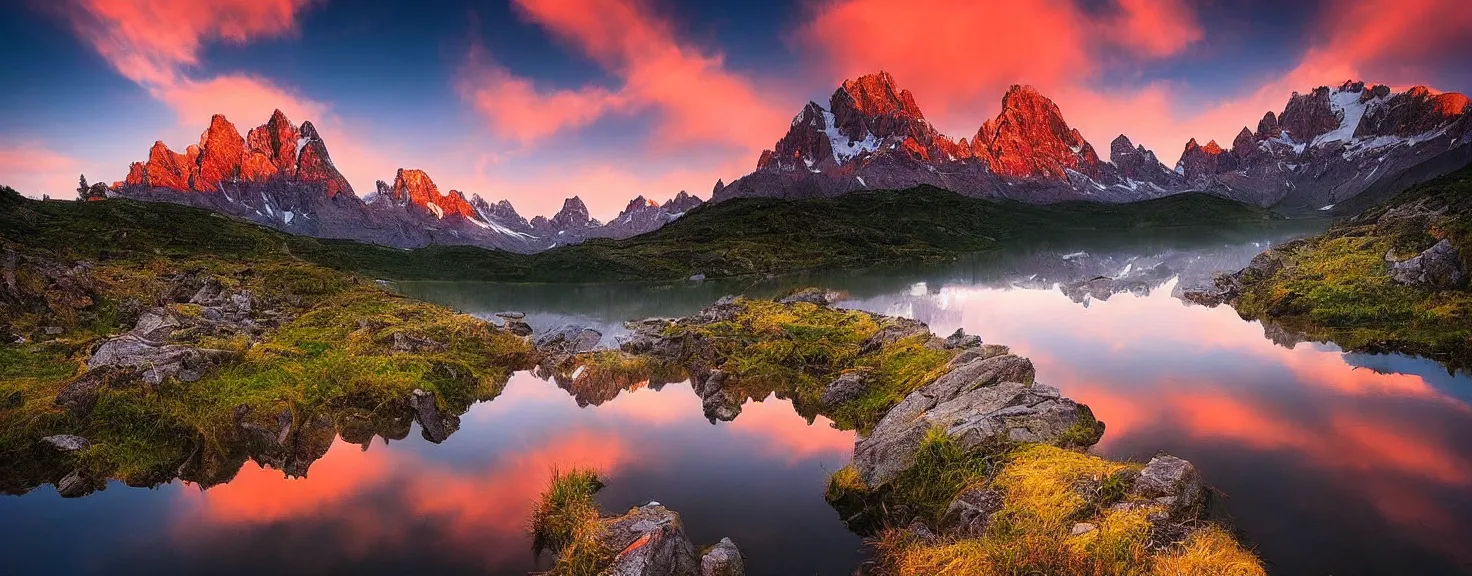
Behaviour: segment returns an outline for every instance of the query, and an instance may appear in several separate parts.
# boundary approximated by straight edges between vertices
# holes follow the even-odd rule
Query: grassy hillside
[[[1423,283],[1397,281],[1392,275],[1393,260],[1404,261],[1445,240],[1457,251],[1461,271],[1472,269],[1472,166],[1414,187],[1397,195],[1384,204],[1334,226],[1321,235],[1285,245],[1258,257],[1252,266],[1234,277],[1240,285],[1236,306],[1243,317],[1268,320],[1315,339],[1335,341],[1347,349],[1374,351],[1398,350],[1437,357],[1456,366],[1472,366],[1472,296],[1465,277],[1459,282]]]
[[[468,316],[386,292],[363,278],[302,261],[288,247],[299,240],[261,227],[182,206],[121,201],[87,202],[34,202],[0,186],[0,493],[21,492],[51,482],[65,495],[80,495],[102,487],[110,478],[145,487],[180,476],[206,486],[228,480],[248,458],[300,476],[339,434],[356,442],[408,435],[415,390],[421,390],[449,421],[475,401],[497,395],[512,371],[528,366],[533,352],[525,341]],[[86,438],[80,448],[54,449],[43,439],[63,434]]]
[[[634,281],[682,279],[698,273],[712,278],[824,268],[860,266],[886,261],[941,258],[990,249],[1007,240],[1043,237],[1073,232],[1190,226],[1222,226],[1275,219],[1271,212],[1213,196],[1188,194],[1124,205],[1074,202],[1039,207],[1011,201],[979,200],[926,186],[910,190],[857,193],[834,199],[791,201],[768,199],[738,199],[702,207],[656,232],[624,240],[598,239],[525,257],[465,247],[439,247],[408,251],[330,241],[294,243],[295,253],[322,264],[391,279],[494,280],[548,282],[569,281]]]

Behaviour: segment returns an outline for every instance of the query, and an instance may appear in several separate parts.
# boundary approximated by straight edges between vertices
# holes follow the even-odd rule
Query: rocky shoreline
[[[1217,275],[1211,285],[1187,290],[1182,295],[1187,301],[1208,306],[1230,304],[1245,320],[1260,320],[1273,341],[1288,343],[1304,340],[1332,342],[1347,350],[1374,353],[1398,352],[1430,357],[1454,369],[1472,366],[1472,298],[1468,282],[1472,268],[1472,226],[1465,217],[1472,209],[1467,191],[1472,190],[1471,167],[1413,187],[1379,206],[1335,225],[1320,235],[1283,244],[1256,256],[1244,270]]]
[[[921,548],[928,554],[962,545],[1005,547],[1022,538],[1055,539],[1061,556],[1035,564],[1033,568],[1082,567],[1096,561],[1133,563],[1133,573],[1148,573],[1152,566],[1195,560],[1187,549],[1226,532],[1206,519],[1210,492],[1191,463],[1162,453],[1144,465],[1109,462],[1085,453],[1105,432],[1088,407],[1063,396],[1058,389],[1038,383],[1031,361],[959,332],[946,339],[932,334],[924,324],[905,319],[831,307],[838,295],[810,289],[775,302],[726,297],[689,318],[633,320],[618,353],[569,352],[564,339],[544,339],[544,358],[563,356],[552,365],[578,365],[580,374],[614,362],[648,359],[684,370],[711,421],[735,419],[745,401],[772,393],[792,400],[799,410],[832,417],[840,427],[860,428],[852,465],[834,474],[827,497],[850,527],[876,541],[878,573],[906,574],[965,573],[915,571],[903,559]],[[644,521],[645,527],[671,526],[656,537],[634,538],[605,568],[613,574],[700,574],[675,514],[653,504],[602,520],[609,525]],[[1051,484],[1068,503],[1066,511],[1030,510],[1027,496],[1009,476],[1026,473],[1028,485]],[[904,379],[891,370],[896,348],[935,354],[921,378]],[[1227,536],[1225,553],[1246,562],[1231,574],[1263,574],[1258,560]],[[1096,550],[1123,537],[1136,540],[1134,556],[1102,559]],[[1021,516],[1056,514],[1056,524],[1019,530]],[[818,357],[804,352],[814,333],[831,348]],[[960,483],[939,480],[963,470],[970,474]],[[948,454],[937,468],[936,451]],[[853,419],[861,408],[873,414]],[[874,401],[897,395],[894,403]]]

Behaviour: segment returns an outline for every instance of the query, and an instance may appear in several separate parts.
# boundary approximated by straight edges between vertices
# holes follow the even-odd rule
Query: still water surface
[[[1472,574],[1472,376],[1448,373],[1434,362],[1402,356],[1346,354],[1329,344],[1301,343],[1223,308],[1191,306],[1174,296],[1181,287],[1206,282],[1214,271],[1238,268],[1267,246],[1302,233],[1291,230],[1263,230],[1238,238],[1130,238],[1025,246],[937,265],[810,275],[757,282],[579,286],[416,283],[399,285],[403,292],[488,317],[501,310],[522,310],[535,328],[574,323],[600,328],[611,346],[628,318],[688,315],[728,292],[768,297],[796,286],[818,285],[847,292],[843,306],[918,319],[942,335],[959,328],[1033,359],[1039,380],[1090,406],[1108,428],[1096,451],[1110,458],[1144,460],[1161,450],[1189,459],[1224,496],[1219,507],[1278,574]],[[340,441],[299,480],[250,464],[231,482],[205,491],[178,482],[151,491],[116,485],[86,498],[63,501],[48,485],[18,497],[0,497],[0,547],[9,573],[394,573],[407,572],[518,574],[548,566],[531,555],[526,513],[552,466],[592,465],[610,478],[598,501],[610,512],[655,499],[680,512],[697,545],[729,536],[746,552],[750,574],[847,574],[862,561],[859,537],[847,532],[821,496],[827,474],[848,463],[854,435],[798,416],[788,402],[773,398],[747,405],[735,422],[711,424],[701,416],[700,402],[687,383],[630,389],[601,404],[584,406],[556,384],[519,372],[498,399],[472,407],[458,432],[440,446],[412,434],[404,441],[361,447]]]

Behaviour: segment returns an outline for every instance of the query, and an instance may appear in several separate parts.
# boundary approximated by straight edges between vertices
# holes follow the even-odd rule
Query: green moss
[[[1472,360],[1472,294],[1465,285],[1451,289],[1432,289],[1402,285],[1392,281],[1385,255],[1392,250],[1401,258],[1409,257],[1445,238],[1459,250],[1464,268],[1472,271],[1472,226],[1466,217],[1472,209],[1472,169],[1467,169],[1409,189],[1382,206],[1335,226],[1319,236],[1283,246],[1270,254],[1282,263],[1265,275],[1252,272],[1243,274],[1244,289],[1235,306],[1245,318],[1262,319],[1317,340],[1331,340],[1350,350],[1403,351],[1435,357],[1454,367],[1466,367]]]
[[[937,541],[923,541],[907,529],[884,529],[874,541],[878,564],[885,574],[904,576],[957,576],[973,574],[1086,574],[1132,576],[1179,574],[1222,574],[1258,576],[1264,573],[1260,561],[1219,528],[1209,526],[1196,531],[1186,543],[1159,551],[1149,548],[1152,531],[1149,516],[1160,510],[1147,504],[1122,508],[1108,507],[1125,496],[1127,472],[1138,472],[1139,465],[1111,462],[1094,456],[1046,445],[1022,445],[985,471],[957,466],[954,452],[943,459],[930,458],[931,469],[909,481],[933,481],[932,494],[917,492],[914,497],[930,498],[932,502],[950,501],[939,496],[959,486],[983,486],[1000,494],[1002,509],[995,513],[985,535],[971,538],[944,537]],[[923,450],[947,454],[946,441],[930,436]],[[1080,521],[1093,524],[1095,529],[1074,535],[1071,528]],[[943,462],[952,467],[948,482],[946,468],[933,469],[934,462]]]
[[[244,223],[177,206],[119,201],[73,203],[14,200],[0,215],[0,246],[21,256],[16,274],[23,299],[0,302],[10,329],[49,339],[45,344],[0,345],[0,403],[19,391],[20,406],[0,405],[0,467],[9,471],[0,482],[19,490],[58,477],[32,453],[40,437],[59,433],[82,434],[94,447],[72,458],[96,478],[115,478],[146,485],[172,478],[186,459],[199,452],[232,453],[241,421],[276,430],[276,415],[287,411],[297,423],[321,416],[335,421],[349,414],[406,411],[409,394],[418,387],[433,392],[443,412],[461,414],[473,402],[498,396],[513,369],[530,366],[534,352],[524,340],[442,307],[395,296],[358,277],[297,259],[285,249],[288,236]],[[125,313],[161,306],[184,319],[200,318],[203,307],[179,302],[192,296],[180,278],[214,282],[235,292],[251,292],[263,333],[190,337],[189,345],[232,352],[223,365],[195,382],[166,381],[151,387],[140,381],[100,388],[95,404],[85,417],[67,412],[52,401],[67,382],[82,371],[84,361],[99,341],[132,326]],[[87,301],[70,296],[65,303],[46,295],[37,266],[71,267],[82,258],[93,263],[85,278]],[[41,334],[41,326],[67,325],[61,335]],[[421,344],[396,349],[396,335]]]

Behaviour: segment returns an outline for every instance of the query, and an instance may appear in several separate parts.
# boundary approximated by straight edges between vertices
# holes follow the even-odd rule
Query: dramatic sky
[[[1472,92],[1472,11],[1463,0],[715,0],[0,0],[0,180],[32,195],[71,196],[79,172],[96,181],[119,181],[156,139],[180,151],[197,140],[213,113],[223,113],[244,132],[280,108],[295,122],[314,121],[338,166],[361,195],[402,167],[426,169],[439,185],[496,200],[507,197],[526,215],[553,213],[564,197],[581,194],[597,217],[611,217],[635,194],[661,200],[683,189],[706,198],[717,178],[732,179],[747,173],[809,99],[823,103],[844,79],[883,69],[911,91],[930,121],[952,137],[970,136],[993,114],[1009,84],[1030,83],[1059,104],[1068,121],[1105,154],[1111,138],[1123,132],[1173,164],[1187,139],[1230,141],[1238,129],[1283,106],[1290,93],[1354,78],[1402,88],[1421,83],[1443,91]]]

